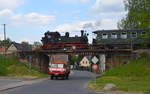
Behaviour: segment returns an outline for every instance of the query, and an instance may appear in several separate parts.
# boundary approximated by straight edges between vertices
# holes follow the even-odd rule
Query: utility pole
[[[5,46],[4,50],[6,56],[6,24],[3,24],[4,28],[4,48]]]
[[[4,28],[4,40],[6,40],[6,24],[3,24]]]

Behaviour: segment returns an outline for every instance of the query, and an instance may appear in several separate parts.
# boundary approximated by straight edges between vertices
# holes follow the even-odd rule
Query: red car
[[[54,79],[54,77],[57,78],[58,77],[62,77],[64,79],[68,79],[69,78],[70,70],[70,64],[69,66],[68,62],[59,60],[54,60],[56,61],[52,61],[49,65],[49,74],[51,75],[51,79]]]

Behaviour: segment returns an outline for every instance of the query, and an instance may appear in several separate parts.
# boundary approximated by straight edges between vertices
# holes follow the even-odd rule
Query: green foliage
[[[115,68],[110,71],[106,72],[106,74],[104,75],[109,76],[115,76],[126,77],[131,76],[136,77],[149,76],[150,78],[150,68],[147,66],[150,66],[149,59],[150,61],[150,57],[146,56],[143,55],[143,56],[136,60],[133,60],[129,62],[129,64]]]
[[[29,46],[29,42],[23,41],[20,43],[25,46]]]
[[[96,80],[96,82],[98,83],[94,84],[94,80],[89,84],[89,88],[90,88],[98,90],[104,89],[102,88],[108,83],[112,83],[116,84],[118,89],[120,90],[127,91],[135,91],[150,92],[150,67],[149,69],[150,64],[149,59],[150,61],[150,56],[146,55],[147,54],[142,54],[140,58],[139,59],[130,61],[129,63],[123,66],[120,66],[116,68],[112,69],[109,71],[105,73],[103,77],[98,77]]]
[[[146,32],[146,34],[139,35],[138,38],[142,38],[142,40],[140,41],[142,48],[144,48],[148,49],[149,48],[150,40],[150,32]]]
[[[4,63],[6,62],[6,59],[3,55],[0,55],[0,75],[7,75],[8,72],[7,67],[7,65],[8,67],[10,62],[8,61],[10,60],[7,61],[8,63]]]
[[[8,38],[6,39],[8,40],[0,40],[0,46],[8,46],[6,47],[10,46],[12,41]]]
[[[147,31],[150,31],[150,11],[149,13],[150,9],[150,0],[124,0],[125,8],[128,12],[128,13],[125,18],[124,18],[119,22],[118,23],[118,28],[121,29],[143,29]],[[149,32],[144,35],[138,37],[143,38],[143,42],[142,40],[141,42],[143,48],[147,48],[149,43],[150,43],[149,41],[150,39],[150,32]]]
[[[28,76],[35,77],[43,77],[47,76],[47,75],[41,72],[37,69],[33,68],[30,69],[25,63],[21,62],[15,57],[7,57],[0,55],[0,76],[15,76],[24,77]]]
[[[34,42],[32,46],[34,47],[34,50],[40,50],[42,45],[40,42]]]
[[[124,2],[125,6],[125,7],[128,12],[127,16],[121,20],[122,21],[118,23],[118,27],[121,29],[130,29],[139,28],[143,29],[150,30],[149,25],[150,27],[150,21],[149,16],[150,18],[150,11],[149,13],[150,9],[150,0],[127,0]]]
[[[148,33],[139,37],[141,37],[146,39],[150,39],[150,32],[146,32]]]
[[[82,57],[81,56],[72,54],[71,56],[70,54],[71,60],[71,64],[74,65],[75,63],[79,63]]]
[[[33,45],[36,46],[41,46],[42,44],[41,43],[37,41],[38,42],[34,42]]]

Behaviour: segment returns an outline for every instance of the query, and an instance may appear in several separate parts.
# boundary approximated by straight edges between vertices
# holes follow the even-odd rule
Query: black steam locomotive
[[[69,32],[67,32],[66,31],[65,36],[60,36],[62,35],[58,32],[49,32],[51,31],[46,32],[44,37],[42,37],[42,40],[41,40],[43,44],[42,48],[45,50],[52,50],[61,49],[65,50],[76,49],[84,49],[88,48],[88,36],[87,38],[88,34],[83,30],[81,30],[81,36],[70,37],[69,34]]]

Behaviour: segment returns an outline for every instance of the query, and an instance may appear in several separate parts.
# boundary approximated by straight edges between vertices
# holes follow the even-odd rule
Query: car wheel
[[[66,79],[69,79],[69,75],[67,73],[65,76]]]
[[[54,76],[51,76],[51,80],[53,80]]]

